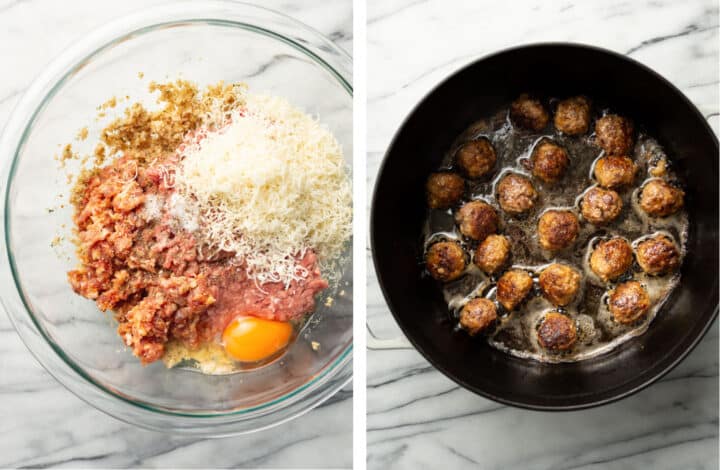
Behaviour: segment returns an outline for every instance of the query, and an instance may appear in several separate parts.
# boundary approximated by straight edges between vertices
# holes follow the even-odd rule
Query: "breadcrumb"
[[[109,108],[115,108],[117,105],[117,97],[113,96],[101,105],[100,105],[98,109],[103,110],[105,110]]]
[[[80,164],[84,167],[92,156],[94,169],[84,168],[78,176],[70,196],[70,202],[76,205],[80,202],[79,195],[83,193],[88,179],[102,166],[111,158],[131,152],[138,164],[145,165],[170,154],[180,145],[187,134],[204,124],[202,119],[214,112],[229,113],[242,104],[240,97],[247,87],[243,84],[227,84],[222,81],[208,86],[202,92],[194,83],[184,80],[177,80],[173,82],[163,83],[151,82],[148,87],[150,92],[159,92],[157,103],[162,106],[156,111],[149,111],[138,101],[125,109],[123,115],[110,122],[100,133],[100,138],[91,155],[81,156],[73,150],[72,144],[66,144],[55,158],[63,169],[67,160],[79,160]],[[98,119],[105,116],[105,110],[117,107],[118,98],[113,96],[98,107]],[[88,135],[88,128],[84,127],[78,133],[78,138],[85,139]]]
[[[69,160],[77,158],[77,153],[74,152],[71,144],[67,143],[63,148],[61,154],[59,158],[61,168],[65,168],[65,163]]]

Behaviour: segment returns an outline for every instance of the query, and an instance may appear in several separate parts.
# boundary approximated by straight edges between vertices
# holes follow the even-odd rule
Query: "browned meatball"
[[[569,135],[577,135],[587,133],[590,121],[590,101],[586,98],[582,96],[578,96],[563,100],[558,104],[554,119],[555,127],[560,131]]]
[[[608,281],[615,280],[629,269],[633,260],[632,249],[626,240],[617,237],[599,243],[592,252],[590,259],[590,266],[594,273],[600,277],[603,281]]]
[[[546,299],[557,306],[564,306],[570,304],[574,299],[580,287],[581,276],[573,267],[558,263],[553,263],[542,271],[539,277],[539,285]]]
[[[497,232],[498,226],[498,216],[494,208],[485,202],[477,200],[471,201],[463,205],[455,215],[456,222],[459,226],[460,232],[465,236],[475,240],[481,241],[491,234]]]
[[[496,160],[496,152],[489,140],[485,138],[481,138],[466,143],[461,146],[456,153],[456,163],[464,172],[470,178],[477,179],[489,173],[494,167]]]
[[[623,205],[622,201],[617,192],[597,187],[593,187],[584,193],[581,203],[581,211],[584,218],[595,225],[601,225],[606,224],[617,218],[621,212]]]
[[[465,269],[466,263],[465,254],[461,246],[455,242],[439,242],[430,246],[426,254],[426,267],[431,276],[437,280],[445,282],[451,281],[461,276]]]
[[[509,173],[500,180],[497,186],[497,193],[498,201],[503,210],[512,215],[518,215],[531,210],[534,206],[538,198],[538,194],[529,179],[521,175],[514,173]]]
[[[539,343],[547,350],[556,351],[563,351],[568,350],[573,347],[577,339],[577,328],[574,321],[569,317],[558,312],[548,312],[544,317],[537,331]]]
[[[515,309],[524,299],[533,287],[533,281],[530,275],[524,270],[514,269],[507,272],[498,280],[497,285],[496,296],[499,303],[509,311]]]
[[[426,185],[428,207],[435,209],[445,209],[457,204],[463,195],[465,187],[464,180],[457,174],[448,172],[432,173],[428,179]]]
[[[660,275],[676,270],[680,264],[680,254],[678,249],[674,242],[666,236],[662,235],[657,235],[639,243],[636,247],[635,251],[638,263],[645,272],[652,275]]]
[[[637,167],[631,159],[625,156],[606,156],[599,159],[595,164],[594,173],[599,185],[606,188],[617,188],[632,184],[635,178]]]
[[[477,298],[469,301],[462,309],[460,313],[460,325],[472,336],[473,336],[490,327],[497,320],[497,314],[495,304],[491,301],[485,298]]]
[[[669,184],[663,180],[655,179],[645,184],[641,189],[640,200],[640,207],[649,215],[655,217],[666,217],[676,212],[682,208],[684,203],[684,192],[680,189]]]
[[[534,150],[531,157],[533,175],[548,183],[554,183],[561,179],[569,164],[569,160],[567,152],[561,147],[551,142],[541,142]]]
[[[569,247],[577,238],[579,231],[579,223],[575,214],[567,210],[548,210],[541,215],[538,224],[538,236],[540,244],[544,249],[551,251],[557,251]]]
[[[634,130],[633,124],[629,119],[613,114],[609,114],[598,119],[595,126],[596,140],[597,144],[609,155],[627,155],[633,150],[634,140],[633,134]]]
[[[497,272],[508,260],[510,253],[510,243],[506,237],[502,235],[489,235],[483,242],[479,244],[475,252],[474,262],[480,269],[489,274]]]
[[[648,294],[644,287],[637,281],[629,281],[619,285],[609,294],[609,309],[616,322],[623,324],[630,324],[635,322],[644,316],[647,312],[650,306],[650,299]]]
[[[527,129],[535,131],[539,131],[545,128],[549,120],[548,114],[541,102],[533,98],[526,94],[522,94],[511,104],[510,111],[510,116],[515,125]]]

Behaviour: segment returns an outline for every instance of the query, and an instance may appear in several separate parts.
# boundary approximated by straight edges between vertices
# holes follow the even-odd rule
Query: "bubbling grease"
[[[593,144],[594,135],[567,136],[555,131],[540,135],[516,130],[508,118],[506,109],[489,118],[475,122],[458,137],[445,155],[441,169],[453,170],[452,157],[459,146],[470,140],[485,136],[494,145],[497,156],[495,171],[486,179],[469,181],[464,200],[483,200],[495,208],[500,218],[499,231],[509,238],[511,246],[511,267],[528,271],[534,280],[533,289],[525,301],[514,312],[507,312],[495,300],[495,284],[502,272],[489,276],[482,272],[471,261],[477,243],[463,237],[455,225],[452,210],[430,210],[423,229],[424,248],[440,240],[455,240],[464,247],[468,262],[464,276],[443,286],[443,293],[453,320],[458,323],[460,310],[472,298],[485,297],[496,302],[499,317],[496,327],[485,335],[489,345],[514,356],[550,363],[579,361],[606,353],[628,340],[645,332],[669,295],[679,282],[679,273],[672,273],[662,276],[648,276],[635,263],[620,279],[606,283],[599,279],[589,267],[590,254],[597,243],[615,236],[625,238],[633,248],[644,239],[659,234],[670,237],[680,247],[681,261],[685,255],[688,232],[687,212],[683,210],[667,218],[651,218],[639,206],[639,190],[646,181],[655,178],[648,170],[671,162],[655,139],[640,131],[632,157],[639,168],[632,187],[616,189],[623,202],[622,213],[614,221],[602,227],[596,226],[582,219],[579,204],[583,194],[596,183],[593,175],[595,163],[603,154],[603,150]],[[575,242],[566,249],[552,253],[540,247],[537,235],[537,222],[540,215],[550,209],[571,210],[580,219],[580,231]],[[543,297],[537,282],[540,272],[552,262],[569,264],[577,269],[583,276],[579,291],[571,304],[560,308],[554,306]],[[608,307],[609,292],[620,283],[635,279],[647,289],[652,307],[643,319],[632,325],[623,325],[615,321]],[[501,209],[495,197],[497,183],[509,171],[529,177],[539,194],[535,207],[525,215],[511,216]],[[536,332],[544,314],[551,310],[560,311],[574,320],[577,327],[577,342],[570,351],[559,353],[544,350],[538,342]],[[530,174],[530,157],[534,149],[544,139],[550,139],[567,149],[571,163],[562,179],[556,184],[547,184]],[[670,182],[677,181],[670,164],[663,177]],[[607,111],[600,111],[593,118],[599,117]]]

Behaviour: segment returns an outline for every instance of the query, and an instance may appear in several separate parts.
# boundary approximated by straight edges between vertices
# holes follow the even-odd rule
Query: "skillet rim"
[[[605,393],[610,395],[603,398],[589,400],[571,404],[546,405],[524,402],[495,395],[466,382],[452,374],[433,357],[420,347],[414,337],[408,333],[407,329],[399,319],[385,286],[379,267],[379,262],[375,248],[378,237],[375,228],[378,197],[378,181],[383,172],[398,138],[409,121],[430,96],[456,76],[491,58],[521,50],[552,47],[581,49],[607,55],[645,71],[680,97],[686,106],[703,124],[703,131],[710,136],[717,150],[719,145],[717,136],[705,117],[688,97],[672,83],[657,72],[631,57],[608,49],[588,44],[572,42],[551,41],[520,44],[498,50],[478,57],[456,69],[436,84],[417,101],[397,128],[384,154],[376,175],[371,202],[369,227],[372,258],[376,277],[387,306],[403,334],[417,351],[437,370],[465,389],[483,397],[502,404],[533,411],[574,411],[598,407],[621,400],[637,393],[661,379],[682,362],[697,346],[714,324],[718,315],[719,305],[716,303],[711,315],[689,344],[664,365],[653,376],[624,390],[623,384]],[[711,295],[718,296],[718,287],[717,282]]]

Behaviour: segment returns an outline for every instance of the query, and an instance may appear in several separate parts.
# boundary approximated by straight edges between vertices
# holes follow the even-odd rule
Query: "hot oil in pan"
[[[580,218],[579,201],[583,193],[596,183],[592,176],[594,163],[602,154],[602,150],[593,144],[594,135],[566,136],[552,129],[545,134],[532,134],[515,128],[509,120],[507,110],[502,110],[491,118],[474,123],[456,139],[443,160],[443,169],[452,169],[455,150],[464,142],[480,137],[488,138],[495,148],[497,156],[496,170],[488,180],[469,182],[465,200],[482,199],[494,206],[500,218],[500,232],[510,239],[512,267],[528,269],[535,280],[543,268],[554,261],[575,266],[583,275],[580,291],[574,303],[559,310],[575,320],[579,339],[571,351],[560,354],[545,351],[537,342],[535,331],[545,312],[555,308],[540,294],[536,281],[533,291],[523,305],[510,314],[497,307],[500,318],[494,331],[485,336],[490,345],[513,355],[545,362],[567,362],[583,360],[607,352],[627,340],[644,332],[679,280],[679,275],[647,276],[635,263],[628,273],[614,283],[603,283],[589,268],[588,260],[591,249],[601,239],[613,236],[622,236],[634,245],[645,237],[658,233],[670,235],[681,248],[681,260],[685,253],[688,225],[687,214],[684,210],[664,219],[655,219],[647,216],[637,205],[637,190],[650,176],[647,169],[663,159],[670,161],[656,141],[645,133],[639,133],[632,158],[639,168],[634,186],[618,190],[623,202],[622,214],[614,221],[603,227],[596,227]],[[579,216],[581,229],[578,238],[570,248],[554,253],[543,250],[539,245],[536,232],[538,216],[550,208],[570,209]],[[652,303],[651,311],[640,323],[628,326],[615,322],[607,307],[607,294],[617,283],[635,279],[646,287]],[[540,197],[534,209],[523,217],[511,217],[501,210],[495,198],[495,187],[500,178],[509,171],[520,173],[531,178]],[[465,276],[442,287],[451,314],[457,322],[460,309],[471,298],[482,296],[495,300],[495,278],[486,275],[469,262]],[[544,139],[550,139],[567,149],[571,164],[559,184],[549,185],[531,176],[529,162],[534,147]],[[423,233],[426,247],[440,239],[458,240],[470,254],[477,244],[464,239],[458,231],[451,211],[430,210]],[[673,169],[668,169],[666,179],[674,179]]]

